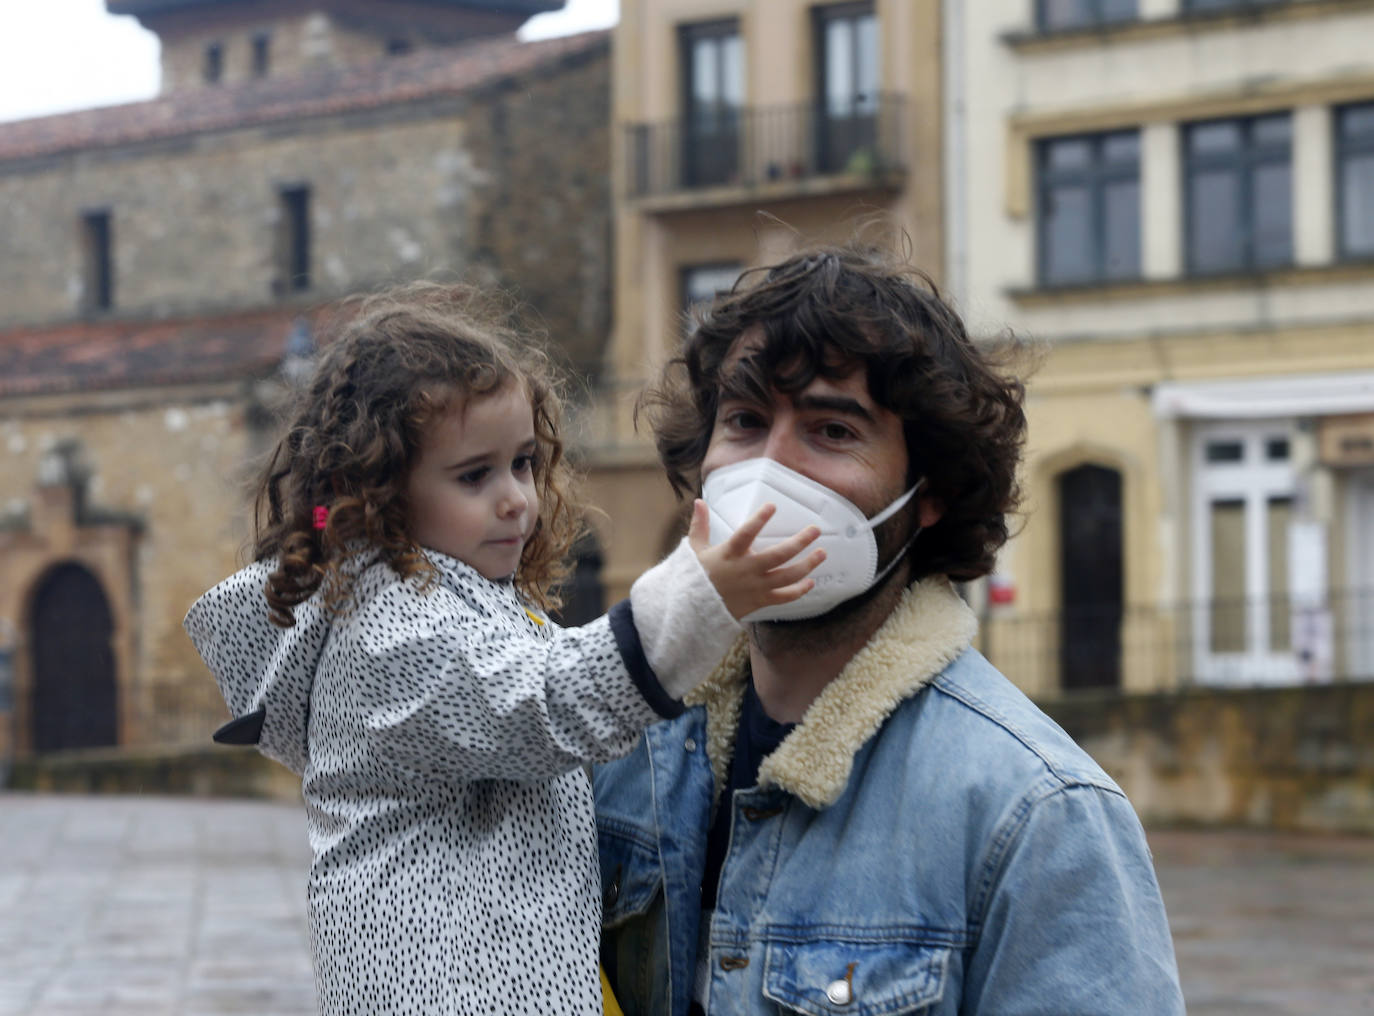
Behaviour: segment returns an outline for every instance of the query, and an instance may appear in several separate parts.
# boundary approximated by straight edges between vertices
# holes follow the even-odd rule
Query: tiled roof
[[[116,146],[202,132],[238,128],[286,120],[370,109],[473,91],[609,45],[610,32],[600,31],[523,44],[512,37],[480,41],[457,47],[424,50],[354,66],[327,68],[297,76],[202,88],[142,102],[0,124],[0,162],[77,150]]]
[[[471,8],[524,14],[554,11],[562,7],[565,0],[437,0],[450,6],[461,8]],[[106,5],[111,14],[131,14],[135,15],[152,14],[190,7],[202,7],[222,4],[226,0],[106,0]]]
[[[301,313],[298,309],[276,308],[215,316],[137,321],[92,321],[0,331],[0,397],[215,381],[262,376],[281,363],[292,326]]]

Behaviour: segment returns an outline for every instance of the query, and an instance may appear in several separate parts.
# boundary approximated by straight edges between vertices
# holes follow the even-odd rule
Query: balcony
[[[760,199],[782,199],[858,190],[899,189],[905,178],[904,145],[904,101],[900,95],[880,94],[868,103],[856,103],[841,113],[814,104],[763,108],[716,107],[687,119],[627,126],[624,135],[629,199],[644,208],[666,210]]]

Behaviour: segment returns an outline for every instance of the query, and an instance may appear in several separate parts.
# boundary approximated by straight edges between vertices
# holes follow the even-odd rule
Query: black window
[[[221,80],[223,73],[223,45],[217,42],[206,46],[204,52],[203,74],[204,80],[208,83],[216,83]]]
[[[1341,256],[1349,258],[1374,258],[1374,102],[1344,107],[1336,110],[1336,142],[1338,243]]]
[[[1186,11],[1223,11],[1233,9],[1241,9],[1280,5],[1291,0],[1184,0],[1182,8]]]
[[[386,51],[389,56],[403,56],[413,51],[413,43],[407,38],[399,37],[395,37],[388,40],[386,46]]]
[[[1043,284],[1086,283],[1135,278],[1140,276],[1141,258],[1139,132],[1134,130],[1048,139],[1038,143],[1038,238],[1040,279]]]
[[[1044,31],[1067,29],[1102,25],[1134,20],[1138,17],[1137,0],[1037,0],[1036,7],[1037,26]]]
[[[84,266],[84,301],[87,309],[96,310],[110,309],[113,305],[112,229],[111,214],[107,209],[85,213],[82,217],[81,230]]]
[[[268,74],[270,67],[270,45],[271,39],[269,33],[263,32],[254,35],[252,42],[253,66],[254,77],[264,77]]]
[[[278,238],[279,281],[283,291],[301,291],[310,288],[311,254],[310,203],[310,188],[306,186],[290,186],[280,190],[280,214]]]
[[[1291,264],[1292,256],[1291,116],[1285,113],[1258,117],[1200,122],[1185,127],[1185,229],[1188,271],[1199,274],[1260,269]]]
[[[685,26],[680,32],[684,81],[684,180],[689,186],[727,183],[738,174],[740,119],[744,96],[743,48],[735,20],[707,24]]]
[[[683,308],[689,310],[694,306],[712,301],[717,295],[729,291],[734,285],[743,269],[739,262],[716,262],[683,267],[681,271],[681,299]]]
[[[833,172],[845,169],[856,154],[873,148],[876,138],[876,120],[879,102],[880,52],[877,20],[870,2],[822,6],[815,11],[817,48],[818,146],[818,162],[823,172]]]

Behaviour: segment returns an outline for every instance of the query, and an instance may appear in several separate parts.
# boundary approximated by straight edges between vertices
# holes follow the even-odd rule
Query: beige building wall
[[[591,492],[607,519],[605,582],[609,599],[624,594],[633,578],[654,562],[678,527],[677,508],[643,428],[636,432],[631,417],[637,394],[676,351],[683,330],[682,271],[689,266],[718,264],[763,265],[783,257],[802,244],[851,238],[860,224],[872,220],[908,234],[915,261],[937,278],[943,277],[941,12],[938,0],[875,0],[880,58],[879,90],[896,110],[898,166],[847,166],[836,172],[768,173],[762,142],[740,157],[738,177],[725,184],[701,187],[672,185],[634,194],[642,157],[633,144],[633,130],[648,130],[660,139],[680,129],[685,106],[681,30],[687,26],[734,19],[742,46],[743,118],[747,125],[806,117],[817,101],[817,45],[813,20],[818,9],[846,7],[799,0],[622,0],[613,54],[613,148],[615,211],[615,320],[604,372],[584,432],[591,472]]]
[[[1141,691],[1186,682],[1237,684],[1324,680],[1359,669],[1356,626],[1374,627],[1369,611],[1345,597],[1347,549],[1374,517],[1347,508],[1349,484],[1361,481],[1350,458],[1323,457],[1314,440],[1328,414],[1344,410],[1374,429],[1374,400],[1342,394],[1349,385],[1374,374],[1374,271],[1366,260],[1342,259],[1337,248],[1338,179],[1333,162],[1333,113],[1344,104],[1374,102],[1374,4],[1355,0],[1314,0],[1189,16],[1175,0],[1142,0],[1136,22],[1076,31],[1042,31],[1030,0],[992,0],[977,4],[947,3],[949,37],[963,40],[950,90],[961,110],[951,127],[968,145],[949,157],[951,218],[960,225],[950,244],[956,295],[977,334],[992,335],[1009,329],[1039,345],[1044,360],[1029,389],[1030,442],[1025,472],[1029,511],[1021,533],[1002,554],[1000,582],[1015,587],[1014,602],[990,610],[1004,643],[1027,643],[1021,672],[994,657],[1012,676],[1038,695],[1060,691],[1057,614],[1063,604],[1057,481],[1068,468],[1088,463],[1117,470],[1122,482],[1124,601],[1122,687]],[[1245,482],[1278,483],[1267,496],[1288,501],[1291,522],[1315,528],[1319,548],[1289,565],[1281,533],[1260,553],[1253,523],[1244,541],[1245,560],[1227,559],[1254,591],[1257,567],[1268,567],[1268,593],[1283,597],[1300,581],[1322,581],[1327,636],[1222,660],[1215,612],[1191,605],[1215,597],[1223,560],[1212,539],[1208,514],[1225,498],[1222,473],[1203,459],[1212,435],[1252,433],[1265,428],[1286,440],[1285,479],[1261,479],[1261,466]],[[1292,263],[1209,275],[1190,273],[1187,256],[1186,124],[1272,113],[1291,115]],[[1045,283],[1037,258],[1037,235],[1042,226],[1036,155],[1040,141],[1119,130],[1139,130],[1140,272],[1135,280],[1067,285]],[[1272,632],[1297,623],[1297,613],[1267,621]],[[1315,646],[1326,663],[1304,663],[1299,650]],[[1281,378],[1296,382],[1286,398],[1270,397]]]
[[[265,438],[256,432],[237,384],[6,400],[0,415],[0,457],[5,512],[0,537],[6,580],[0,587],[0,614],[18,630],[13,725],[15,747],[21,755],[31,750],[33,694],[28,643],[33,592],[55,565],[73,561],[92,571],[109,603],[114,625],[111,642],[117,691],[119,740],[122,744],[199,742],[224,713],[211,682],[186,678],[204,673],[179,624],[187,609],[206,586],[205,576],[221,576],[236,568],[249,536],[249,469]],[[88,475],[83,499],[72,485],[54,477],[45,461],[62,444],[75,444],[80,467]]]

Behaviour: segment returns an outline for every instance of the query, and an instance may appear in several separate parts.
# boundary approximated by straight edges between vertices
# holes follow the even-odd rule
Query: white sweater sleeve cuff
[[[684,536],[677,548],[664,560],[643,574],[631,587],[629,598],[635,625],[646,659],[665,692],[678,700],[708,677],[736,640],[743,628],[730,613]]]

